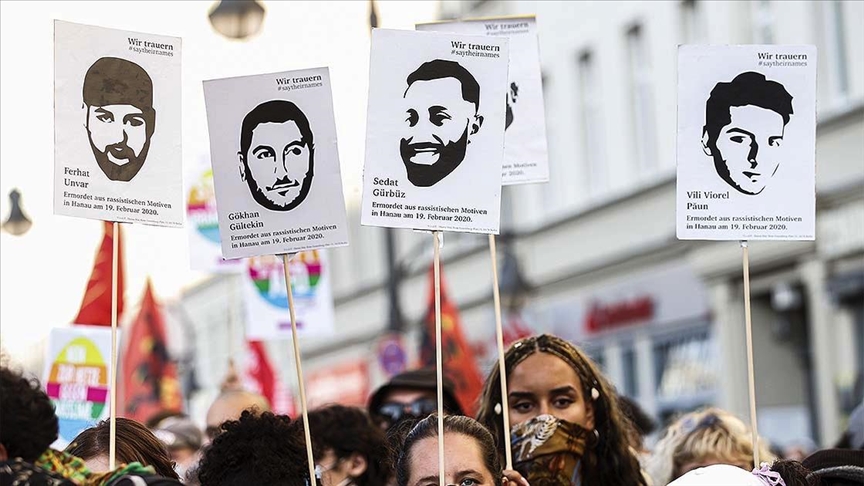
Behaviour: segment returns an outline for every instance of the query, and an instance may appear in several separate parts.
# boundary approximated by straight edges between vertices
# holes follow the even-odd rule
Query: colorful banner
[[[54,28],[54,214],[121,222],[137,222],[165,226],[180,227],[183,223],[181,124],[181,38],[110,29],[55,20]]]
[[[191,182],[187,193],[187,231],[189,238],[190,267],[194,270],[217,273],[235,273],[244,271],[246,263],[239,259],[227,260],[222,257],[218,218],[212,169],[206,160],[196,165],[195,169],[187,179]]]
[[[813,45],[766,45],[716,46],[682,45],[678,53],[677,214],[677,235],[679,239],[696,240],[813,240],[815,236],[815,179],[817,51]]]
[[[291,337],[291,325],[285,283],[283,262],[281,257],[266,255],[248,258],[247,271],[243,273],[243,293],[246,312],[247,338],[251,340],[261,340]],[[331,334],[334,328],[334,313],[332,291],[330,285],[330,274],[329,263],[322,249],[299,253],[291,259],[289,265],[298,331],[302,334],[314,335]]]
[[[508,88],[506,99],[505,138],[505,157],[502,174],[502,184],[506,185],[549,181],[549,174],[544,101],[536,20],[534,16],[527,16],[429,23],[416,25],[416,29],[422,31],[435,31],[508,38],[510,55]]]
[[[503,164],[508,62],[508,38],[502,37],[468,36],[459,34],[375,29],[372,35],[366,141],[361,218],[362,225],[425,230],[441,230],[498,234],[500,219],[501,173]]]
[[[82,431],[109,416],[109,402],[111,339],[111,330],[104,327],[88,326],[76,326],[69,328],[54,328],[50,333],[43,381],[48,395],[54,403],[59,423],[59,436],[53,447],[62,449]]]

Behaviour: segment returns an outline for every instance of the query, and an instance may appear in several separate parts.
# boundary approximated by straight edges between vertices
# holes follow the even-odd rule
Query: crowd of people
[[[643,439],[657,427],[635,402],[619,395],[597,365],[579,347],[549,334],[515,341],[505,353],[506,397],[502,397],[499,368],[495,365],[484,383],[476,418],[467,416],[456,398],[453,382],[445,378],[443,385],[444,476],[447,486],[662,486],[752,485],[757,486],[847,486],[864,484],[864,413],[861,406],[850,418],[849,429],[835,448],[817,451],[798,461],[779,457],[761,439],[754,445],[747,424],[722,409],[708,408],[684,414],[666,426],[652,447]],[[58,436],[58,421],[53,404],[36,379],[29,379],[7,365],[0,367],[0,485],[85,485],[116,486],[189,484],[205,486],[311,485],[303,420],[272,413],[266,399],[252,392],[228,388],[211,404],[203,432],[187,415],[163,412],[144,424],[121,417],[116,418],[115,465],[109,459],[109,421],[101,422],[79,434],[62,452],[51,447]],[[314,473],[320,486],[425,486],[440,485],[436,370],[413,370],[394,377],[371,396],[366,409],[335,404],[311,410],[308,415]],[[509,444],[504,427],[504,412],[509,420]],[[754,448],[761,464],[753,464]]]

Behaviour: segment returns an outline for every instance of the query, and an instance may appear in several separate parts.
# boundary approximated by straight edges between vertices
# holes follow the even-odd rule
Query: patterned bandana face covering
[[[532,486],[574,486],[582,484],[579,478],[579,465],[591,434],[585,429],[575,424],[558,419],[550,415],[541,415],[511,428],[511,449],[513,453],[514,468],[522,474]]]

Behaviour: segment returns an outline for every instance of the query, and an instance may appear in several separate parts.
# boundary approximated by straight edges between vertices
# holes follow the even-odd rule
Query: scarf
[[[61,476],[81,486],[106,486],[116,479],[128,474],[154,475],[155,471],[152,467],[143,465],[138,462],[120,465],[112,471],[97,473],[92,472],[87,468],[82,459],[64,452],[48,448],[35,462],[34,465],[48,471]]]
[[[579,467],[590,433],[585,429],[575,424],[558,419],[550,415],[541,415],[511,428],[511,449],[513,453],[514,468],[522,474],[532,486],[577,486],[581,484]]]

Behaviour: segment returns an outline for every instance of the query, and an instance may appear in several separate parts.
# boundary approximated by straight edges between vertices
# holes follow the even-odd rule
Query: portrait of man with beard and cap
[[[456,170],[463,161],[472,136],[478,133],[484,120],[479,113],[480,87],[473,75],[457,62],[437,59],[424,63],[407,77],[407,87],[403,95],[405,104],[404,115],[404,129],[400,144],[400,152],[410,183],[418,187],[432,187]]]
[[[314,147],[313,134],[306,116],[295,103],[284,100],[272,100],[260,104],[247,114],[242,123],[238,156],[240,178],[247,183],[251,194],[258,205],[273,211],[291,211],[306,199],[312,185],[314,162]]]
[[[778,170],[783,156],[781,148],[785,133],[785,128],[793,114],[792,97],[782,84],[768,79],[759,72],[745,72],[738,75],[730,82],[720,82],[715,85],[706,103],[705,118],[701,141],[704,153],[712,159],[714,167],[719,177],[738,192],[750,196],[761,194]]]
[[[116,57],[102,57],[90,66],[85,76],[83,86],[83,101],[86,112],[85,125],[91,149],[101,171],[112,181],[129,182],[137,175],[145,163],[155,129],[156,112],[153,106],[153,83],[147,72],[136,63]]]

